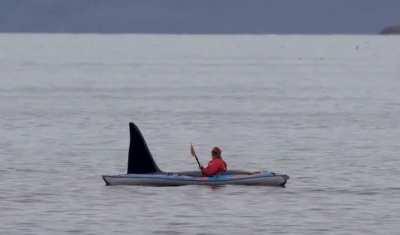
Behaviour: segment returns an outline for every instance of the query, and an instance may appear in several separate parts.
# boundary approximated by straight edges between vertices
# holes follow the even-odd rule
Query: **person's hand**
[[[201,174],[204,178],[205,175],[205,168],[202,166],[200,166]]]

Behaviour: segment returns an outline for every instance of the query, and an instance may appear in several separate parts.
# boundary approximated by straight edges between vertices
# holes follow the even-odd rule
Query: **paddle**
[[[202,172],[202,167],[195,152],[193,145],[191,143],[191,147],[190,151],[191,149],[191,154],[196,160],[198,164],[198,166],[201,172]]]

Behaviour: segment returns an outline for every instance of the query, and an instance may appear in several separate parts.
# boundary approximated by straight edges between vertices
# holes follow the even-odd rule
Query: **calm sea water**
[[[361,36],[205,36],[0,34],[0,234],[291,234],[398,234],[400,227],[400,57],[399,37]],[[223,147],[223,154],[231,169],[258,170],[264,169],[291,175],[287,188],[229,186],[218,188],[203,186],[169,187],[104,186],[101,175],[125,173],[129,140],[128,123],[133,120],[141,129],[160,168],[166,171],[196,170],[196,164],[189,154],[189,143],[194,143],[204,164],[208,161],[210,148],[216,145]]]

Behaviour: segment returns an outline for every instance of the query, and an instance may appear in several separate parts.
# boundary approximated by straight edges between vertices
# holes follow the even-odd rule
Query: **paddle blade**
[[[191,145],[190,149],[191,153],[192,156],[196,156],[194,148],[192,144]]]

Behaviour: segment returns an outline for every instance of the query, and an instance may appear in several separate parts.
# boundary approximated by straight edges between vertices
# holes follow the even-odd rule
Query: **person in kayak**
[[[225,161],[223,160],[221,155],[222,151],[219,147],[214,147],[211,152],[212,158],[211,160],[206,167],[201,166],[201,170],[204,176],[214,176],[227,171],[227,165]]]

